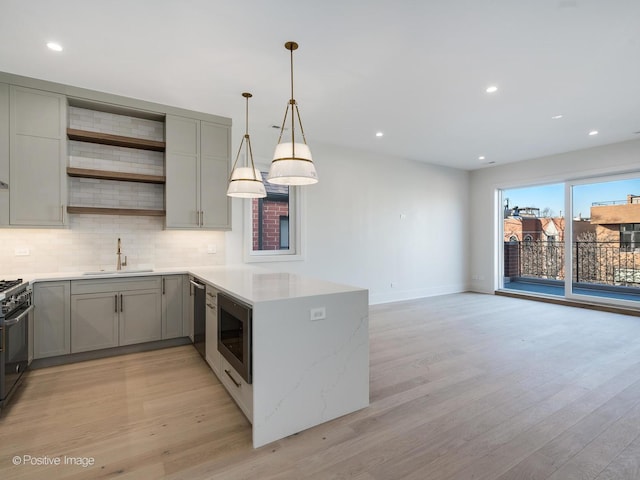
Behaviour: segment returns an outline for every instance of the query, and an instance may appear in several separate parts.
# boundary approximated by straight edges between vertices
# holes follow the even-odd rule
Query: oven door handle
[[[25,317],[34,309],[34,305],[31,305],[19,315],[17,317],[7,320],[5,318],[4,325],[6,327],[11,326],[16,324],[18,323]]]
[[[194,286],[199,289],[204,289],[205,287],[205,285],[201,284],[190,279],[189,282]]]

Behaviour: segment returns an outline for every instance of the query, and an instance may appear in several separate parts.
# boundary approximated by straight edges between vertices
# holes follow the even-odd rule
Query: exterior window
[[[289,249],[289,219],[288,215],[286,216],[280,216],[279,223],[279,227],[280,249]]]
[[[529,243],[531,243],[533,241],[533,237],[530,235],[528,234],[524,236],[524,242]]]
[[[509,237],[509,242],[518,242],[518,240],[517,236],[513,235]]]
[[[621,251],[630,252],[634,252],[640,249],[640,223],[632,223],[628,224],[620,224],[620,247]]]
[[[299,193],[295,187],[272,184],[266,181],[267,172],[263,170],[262,175],[267,195],[265,198],[253,199],[247,203],[250,207],[247,226],[248,235],[247,246],[245,250],[245,262],[259,262],[295,260],[300,258],[300,244]]]

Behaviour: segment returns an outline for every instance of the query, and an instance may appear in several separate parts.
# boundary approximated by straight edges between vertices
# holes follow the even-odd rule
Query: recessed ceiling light
[[[598,135],[599,132],[596,130],[591,130],[588,134],[589,136],[593,136]]]
[[[376,137],[380,137],[384,136],[384,133],[382,132],[378,132],[374,135],[376,135]]]
[[[552,119],[559,119],[563,118],[563,115],[561,114],[557,114],[559,115],[555,115],[550,118]]]
[[[58,52],[62,51],[63,49],[63,48],[59,43],[53,42],[48,42],[47,45],[47,47],[51,50]]]
[[[497,92],[498,88],[497,86],[490,86],[486,88],[486,92],[489,93],[493,93]]]
[[[478,160],[485,160],[485,156],[480,156],[479,155]]]

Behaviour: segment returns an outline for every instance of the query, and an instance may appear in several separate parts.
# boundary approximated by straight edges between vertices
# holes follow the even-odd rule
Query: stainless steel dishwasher
[[[205,285],[190,277],[190,281],[193,292],[193,327],[194,337],[193,336],[194,347],[206,361],[206,302]]]

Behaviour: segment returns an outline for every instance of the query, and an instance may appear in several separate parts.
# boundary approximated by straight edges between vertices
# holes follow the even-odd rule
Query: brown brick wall
[[[280,201],[262,200],[254,199],[252,206],[253,244],[253,250],[260,250],[259,235],[260,235],[259,220],[259,205],[262,204],[262,246],[261,250],[280,250],[280,217],[289,215],[289,204],[285,201]]]
[[[632,204],[597,206],[591,206],[591,223],[604,225],[632,223],[640,223],[640,204]]]

